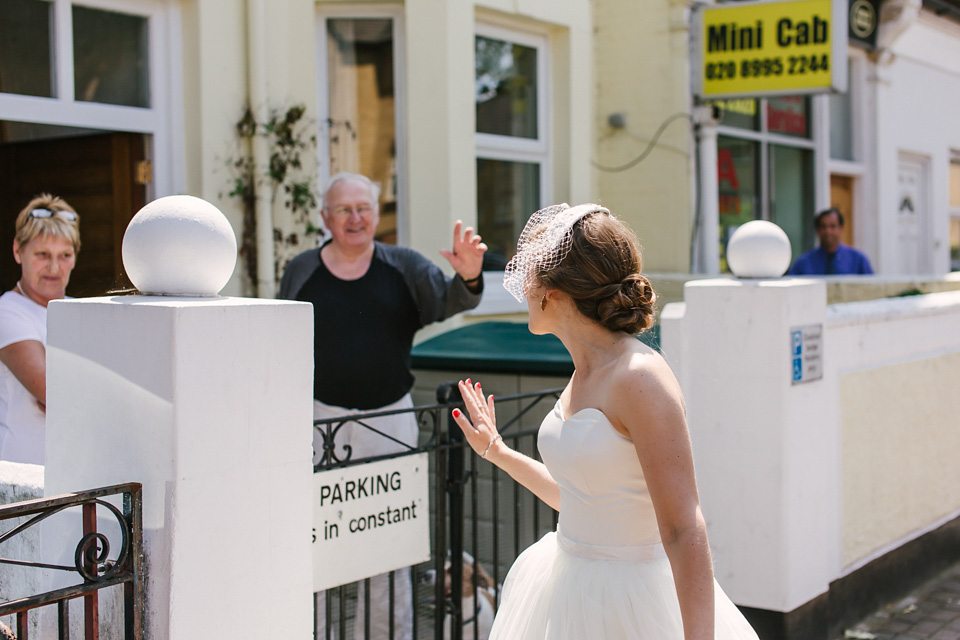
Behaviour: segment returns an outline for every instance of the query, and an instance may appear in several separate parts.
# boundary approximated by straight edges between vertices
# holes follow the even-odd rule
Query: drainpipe
[[[694,109],[694,122],[696,127],[699,158],[700,221],[699,248],[696,272],[709,275],[717,275],[719,271],[719,223],[717,151],[717,135],[718,115],[713,106],[699,106]]]
[[[268,87],[266,63],[267,46],[266,27],[267,0],[247,0],[247,51],[248,95],[250,107],[257,121],[261,122],[268,103]],[[275,298],[276,292],[274,238],[272,212],[272,199],[268,185],[261,185],[256,188],[255,213],[256,222],[257,272],[256,293],[259,298]],[[256,177],[265,175],[269,160],[269,147],[265,136],[255,135],[252,141],[252,155]]]

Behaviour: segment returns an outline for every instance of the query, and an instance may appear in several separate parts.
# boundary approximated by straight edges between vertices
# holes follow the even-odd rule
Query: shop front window
[[[741,225],[755,219],[771,220],[783,229],[790,239],[794,257],[811,248],[814,241],[811,225],[814,203],[813,161],[815,144],[812,137],[810,97],[801,96],[780,96],[758,99],[744,99],[713,101],[724,110],[718,129],[718,175],[720,270],[727,271],[726,246],[732,233]]]
[[[784,230],[790,240],[794,259],[814,244],[814,232],[812,224],[814,206],[813,197],[812,154],[811,150],[781,145],[771,145],[769,166],[770,200],[770,219]]]
[[[781,97],[771,97],[766,100],[766,108],[767,132],[804,138],[809,138],[809,98],[801,96],[783,96]]]
[[[753,131],[760,130],[759,106],[759,100],[750,98],[740,98],[742,99],[712,100],[709,104],[720,107],[722,116],[722,124],[728,127],[733,127]]]
[[[740,225],[759,217],[759,186],[758,181],[759,143],[727,136],[718,136],[718,169],[720,232],[720,254],[721,270],[728,271],[725,249],[730,236]]]
[[[854,126],[853,119],[853,102],[852,98],[853,82],[851,88],[842,93],[831,94],[828,96],[830,131],[830,158],[832,159],[852,162],[856,160],[854,152],[853,135]],[[848,78],[855,78],[854,69],[852,62],[848,66]]]

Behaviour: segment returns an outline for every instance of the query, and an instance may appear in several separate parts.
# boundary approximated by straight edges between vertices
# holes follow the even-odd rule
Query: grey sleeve
[[[445,319],[459,312],[474,308],[479,304],[482,292],[472,293],[459,275],[449,278],[435,265],[422,255],[412,249],[385,245],[377,245],[385,262],[400,272],[419,310],[420,321],[422,326]]]
[[[281,299],[293,300],[319,264],[319,249],[312,249],[299,254],[290,261],[281,279],[280,288],[276,298]]]

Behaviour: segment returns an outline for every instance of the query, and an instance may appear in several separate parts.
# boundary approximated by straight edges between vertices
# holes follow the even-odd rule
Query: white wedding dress
[[[583,409],[564,421],[559,402],[539,427],[539,451],[548,469],[560,486],[561,508],[558,527],[523,552],[511,568],[504,583],[502,602],[494,623],[490,640],[683,640],[681,616],[672,573],[660,539],[653,507],[632,441],[618,433],[599,409]],[[716,640],[757,640],[757,635],[719,586],[715,585]]]

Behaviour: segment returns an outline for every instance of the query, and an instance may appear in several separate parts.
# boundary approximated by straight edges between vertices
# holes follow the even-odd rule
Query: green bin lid
[[[530,333],[526,324],[509,322],[483,322],[464,326],[434,337],[419,344],[412,349],[412,364],[414,368],[437,370],[469,370],[478,372],[513,373],[537,375],[570,375],[573,371],[572,359],[559,339],[552,335],[535,335]],[[640,339],[658,349],[659,326],[641,334]]]

